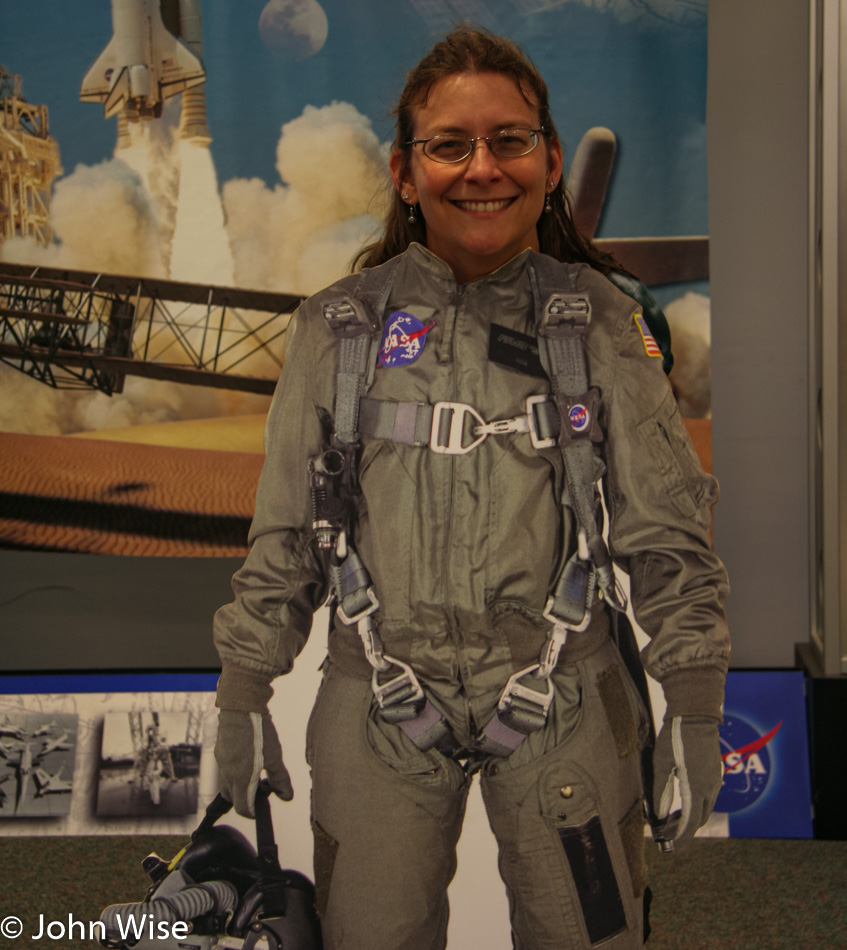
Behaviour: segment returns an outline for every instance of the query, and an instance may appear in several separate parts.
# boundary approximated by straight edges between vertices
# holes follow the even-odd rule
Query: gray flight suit
[[[363,436],[359,467],[361,497],[353,543],[371,575],[380,604],[376,624],[387,653],[411,665],[433,703],[447,718],[457,745],[470,746],[491,718],[509,675],[537,660],[551,627],[541,615],[561,564],[576,548],[576,525],[567,505],[562,456],[558,447],[535,449],[525,431],[491,435],[467,455],[442,455],[423,447]],[[515,946],[521,950],[642,947],[642,897],[645,885],[640,759],[647,718],[608,632],[609,618],[600,604],[587,631],[570,634],[552,676],[556,697],[546,725],[506,758],[490,756],[481,764],[481,787],[509,898]],[[717,484],[700,469],[638,305],[587,265],[576,265],[577,292],[591,298],[592,315],[585,342],[590,384],[601,391],[604,440],[597,450],[597,474],[604,478],[610,552],[629,573],[634,614],[651,639],[642,656],[646,669],[663,685],[670,715],[719,716],[730,645],[722,606],[728,591],[724,569],[709,547],[710,506],[717,500]],[[423,752],[375,710],[367,661],[355,629],[335,620],[323,685],[309,724],[307,755],[312,768],[316,882],[326,950],[435,950],[445,945],[450,883],[469,783],[461,765],[434,749]],[[266,453],[246,562],[233,580],[235,600],[215,615],[215,640],[223,665],[217,700],[221,708],[263,710],[273,678],[288,671],[308,638],[313,613],[327,596],[327,580],[311,531],[307,461],[325,447],[332,432],[339,344],[322,316],[322,303],[354,292],[355,275],[310,298],[298,311],[266,429]],[[447,265],[418,244],[399,258],[384,313],[387,322],[400,311],[416,318],[422,347],[401,345],[409,359],[377,367],[368,398],[404,403],[449,401],[471,405],[487,422],[521,416],[528,396],[550,392],[547,378],[488,357],[491,334],[504,332],[514,340],[536,335],[531,252],[526,251],[487,277],[458,286]]]

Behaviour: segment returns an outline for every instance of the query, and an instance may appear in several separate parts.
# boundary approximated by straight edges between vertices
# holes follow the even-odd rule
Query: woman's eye
[[[529,133],[518,130],[508,130],[498,134],[497,139],[499,146],[507,148],[525,148],[530,144],[531,138]]]
[[[432,141],[430,146],[432,151],[440,156],[445,156],[453,154],[463,154],[467,151],[468,145],[467,140],[456,138],[440,138]]]

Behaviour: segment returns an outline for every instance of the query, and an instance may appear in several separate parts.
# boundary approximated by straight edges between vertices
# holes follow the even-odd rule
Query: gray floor
[[[772,840],[697,840],[687,853],[663,856],[647,846],[653,888],[652,934],[647,950],[802,950],[806,948],[847,949],[847,842]],[[0,949],[33,950],[41,945],[66,950],[90,946],[82,940],[31,940],[39,928],[39,914],[45,914],[45,921],[96,920],[107,903],[142,900],[147,882],[139,863],[151,849],[170,859],[186,841],[178,837],[101,837],[75,838],[0,838],[0,925],[11,914],[23,920],[23,936],[13,941],[0,937]],[[479,948],[450,948],[454,950],[483,950]]]
[[[696,839],[688,853],[664,857],[651,849],[648,853],[654,895],[653,910],[653,933],[647,945],[650,950],[801,950],[808,948],[847,949],[847,842],[749,839],[709,840]]]

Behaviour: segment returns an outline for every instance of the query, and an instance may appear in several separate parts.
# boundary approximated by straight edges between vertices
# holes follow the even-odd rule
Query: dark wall
[[[809,638],[809,516],[808,219],[809,5],[791,0],[715,0],[709,3],[708,137],[712,346],[713,466],[721,485],[721,499],[715,514],[714,545],[728,568],[732,590],[728,610],[733,643],[732,666],[792,666],[794,644]]]
[[[231,599],[230,579],[242,560],[227,558],[138,558],[95,555],[0,551],[0,671],[143,669],[214,669],[219,663],[211,639],[212,616],[217,607]]]

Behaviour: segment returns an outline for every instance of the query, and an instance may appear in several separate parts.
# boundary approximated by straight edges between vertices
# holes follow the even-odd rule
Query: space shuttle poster
[[[348,272],[355,253],[377,232],[389,184],[387,162],[393,133],[391,111],[408,71],[447,28],[466,20],[512,38],[527,50],[546,79],[573,183],[600,154],[603,191],[588,229],[648,284],[670,320],[677,366],[671,379],[701,455],[709,467],[709,324],[706,149],[706,0],[269,0],[98,0],[80,5],[30,0],[4,7],[0,51],[0,449],[0,546],[7,549],[142,555],[242,556],[261,462],[263,419],[284,357],[286,324],[300,300]]]

